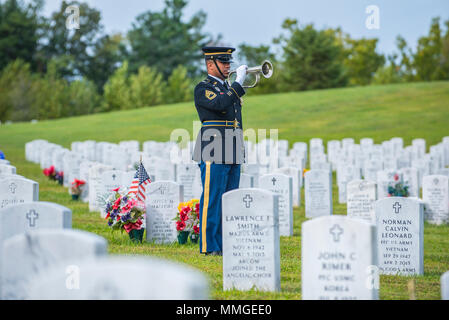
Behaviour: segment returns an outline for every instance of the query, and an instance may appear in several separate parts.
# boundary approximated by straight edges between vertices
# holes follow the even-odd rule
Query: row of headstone
[[[83,299],[89,300],[104,299],[208,299],[208,286],[206,278],[199,272],[176,263],[154,258],[107,257],[107,243],[105,239],[91,233],[72,229],[72,213],[68,208],[52,203],[35,201],[10,206],[0,210],[0,299],[44,299],[72,300]],[[136,281],[129,281],[129,277],[136,277]],[[177,290],[171,290],[175,285]]]
[[[317,217],[302,224],[302,285],[303,299],[378,299],[379,275],[420,275],[424,274],[423,229],[424,221],[423,204],[414,199],[399,197],[393,197],[372,201],[376,192],[374,184],[362,181],[350,186],[358,189],[359,196],[355,196],[351,201],[363,204],[365,212],[361,213],[357,211],[351,217],[326,215]],[[223,289],[249,290],[255,287],[260,290],[280,291],[279,252],[281,193],[255,188],[232,190],[223,195]],[[323,180],[329,179],[327,172]]]

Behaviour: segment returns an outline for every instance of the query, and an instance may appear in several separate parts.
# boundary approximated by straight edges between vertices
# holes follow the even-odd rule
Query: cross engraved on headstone
[[[365,187],[364,183],[360,183],[359,185],[359,189],[360,191],[364,191],[364,185]]]
[[[168,189],[166,185],[162,185],[160,188],[160,191],[162,195],[166,193]]]
[[[401,204],[399,202],[395,202],[395,204],[393,206],[394,211],[395,209],[395,213],[399,213],[399,212],[401,208]]]
[[[34,210],[30,210],[26,215],[26,217],[29,221],[29,226],[31,227],[35,227],[36,225],[36,223],[35,223],[39,216],[37,212]]]
[[[185,169],[187,170],[185,171],[189,171],[189,167],[187,165]]]
[[[272,182],[274,187],[276,181],[278,181],[273,177]]]
[[[341,234],[343,234],[343,229],[337,224],[336,224],[329,230],[330,234],[332,234],[334,242],[339,242]]]
[[[245,204],[246,208],[250,208],[250,204],[251,204],[253,200],[249,194],[246,194],[244,198],[243,197],[243,202],[245,202]]]
[[[114,174],[113,173],[112,177],[115,182],[116,175]]]
[[[438,178],[435,178],[433,181],[434,185],[437,185],[439,181]]]
[[[10,190],[12,194],[16,194],[15,193],[17,186],[14,182],[10,184],[9,187]]]

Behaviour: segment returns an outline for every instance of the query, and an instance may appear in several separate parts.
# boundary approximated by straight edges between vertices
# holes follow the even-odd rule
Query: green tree
[[[414,71],[413,54],[411,50],[408,46],[406,41],[403,37],[399,35],[396,39],[396,45],[398,48],[400,56],[399,69],[399,73],[401,78],[408,82],[409,81],[413,81],[415,78]]]
[[[72,68],[62,75],[66,77],[84,75],[88,74],[90,58],[89,52],[94,51],[97,39],[104,28],[100,23],[101,15],[99,11],[88,6],[88,4],[77,1],[66,2],[62,1],[60,9],[52,14],[50,19],[46,21],[45,32],[45,44],[43,48],[43,53],[44,57],[47,61],[55,57],[66,55],[71,57],[72,63]],[[69,5],[75,5],[79,7],[80,13],[80,28],[72,30],[66,29],[66,22],[68,15],[64,12]]]
[[[34,79],[30,70],[30,63],[25,63],[22,59],[17,59],[6,66],[0,74],[0,119],[2,122],[8,120],[18,121],[31,120],[37,116],[33,96],[33,85]]]
[[[103,36],[95,43],[92,56],[88,57],[88,67],[84,74],[86,77],[94,82],[99,92],[102,92],[104,86],[108,79],[114,72],[123,60],[126,52],[123,35],[119,34],[107,35]]]
[[[57,61],[52,60],[48,63],[47,72],[43,77],[38,79],[34,84],[33,89],[35,104],[37,109],[38,119],[55,119],[68,116],[70,115],[68,103],[68,97],[67,92],[68,84],[66,80],[62,78],[58,72]]]
[[[395,53],[391,55],[387,56],[388,64],[378,68],[372,79],[372,84],[384,84],[397,83],[404,82],[404,78],[401,75],[400,70],[400,66],[397,65],[396,61],[398,57]]]
[[[376,71],[385,64],[385,58],[382,54],[378,54],[376,50],[378,39],[352,39],[348,36],[345,40],[345,49],[346,53],[344,63],[349,80],[349,83],[353,85],[366,85],[370,84]]]
[[[130,89],[131,104],[125,105],[129,108],[138,108],[155,105],[162,103],[164,87],[164,83],[162,77],[162,75],[153,68],[149,68],[148,66],[142,66],[138,69],[138,73],[131,75],[129,79]]]
[[[442,31],[440,25],[440,18],[433,18],[428,36],[424,36],[419,38],[416,52],[413,56],[414,60],[414,65],[416,72],[416,79],[420,81],[445,80],[449,79],[449,65],[448,60],[449,56],[445,52],[445,46],[447,46],[448,36],[449,31],[447,30],[445,36],[442,36]],[[445,24],[449,26],[449,20]]]
[[[104,86],[104,103],[102,111],[111,111],[123,109],[130,109],[131,104],[130,99],[130,92],[128,74],[128,63],[129,62],[125,61],[120,68],[115,71]]]
[[[92,81],[82,79],[71,82],[68,88],[67,93],[68,107],[66,116],[73,116],[89,114],[99,111],[101,100],[101,96],[97,92],[95,85]]]
[[[164,79],[168,79],[173,70],[180,64],[186,67],[190,76],[193,76],[199,73],[200,69],[199,67],[203,57],[200,48],[211,41],[211,37],[201,31],[206,21],[206,14],[202,11],[196,12],[189,21],[183,22],[182,17],[184,8],[187,4],[187,0],[165,0],[165,7],[162,12],[154,12],[148,11],[140,15],[136,18],[136,22],[132,24],[132,28],[128,33],[129,42],[131,49],[129,53],[130,70],[134,72],[142,65],[147,65],[152,67],[156,67],[159,72],[162,72]]]
[[[164,103],[172,103],[189,101],[193,99],[193,92],[191,89],[191,82],[187,75],[187,70],[184,66],[180,65],[175,69],[174,69],[167,81],[167,85],[165,87],[163,101],[164,99]]]
[[[7,0],[0,4],[0,70],[10,63],[17,59],[21,59],[30,63],[32,70],[37,69],[37,52],[38,48],[39,32],[41,25],[41,19],[39,13],[43,4],[42,0],[33,0],[26,6],[22,1],[12,0]]]
[[[282,27],[288,31],[290,36],[286,38],[282,36],[275,41],[283,44],[283,48],[284,66],[282,75],[285,88],[293,91],[340,87],[347,85],[347,77],[344,72],[344,68],[342,62],[339,58],[342,56],[341,47],[336,44],[335,38],[327,32],[317,30],[310,24],[300,28],[295,20],[286,19]]]

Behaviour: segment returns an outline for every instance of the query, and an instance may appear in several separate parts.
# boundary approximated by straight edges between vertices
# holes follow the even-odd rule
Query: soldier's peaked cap
[[[215,47],[207,46],[202,48],[206,60],[213,60],[215,59],[221,62],[227,63],[231,63],[232,61],[232,52],[235,51],[235,48],[229,47]]]

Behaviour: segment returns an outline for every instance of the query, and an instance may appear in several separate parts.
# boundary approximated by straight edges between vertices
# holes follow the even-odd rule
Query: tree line
[[[83,2],[75,1],[62,1],[60,8],[48,18],[42,15],[44,0],[32,0],[27,4],[19,0],[7,0],[0,3],[0,120],[26,121],[33,119],[50,119],[187,101],[192,100],[194,87],[204,76],[204,61],[200,48],[206,45],[217,44],[222,41],[222,36],[204,31],[207,15],[201,10],[188,19],[182,16],[188,0],[165,0],[165,7],[160,11],[147,11],[137,16],[127,34],[105,34],[100,11]],[[260,64],[264,59],[271,59],[276,69],[272,81],[262,81],[256,89],[250,90],[248,94],[256,94],[418,81],[449,80],[449,20],[441,25],[440,18],[433,18],[428,35],[420,37],[416,48],[412,50],[401,36],[397,37],[397,52],[385,56],[377,51],[378,39],[353,39],[339,28],[318,30],[313,24],[300,25],[295,19],[285,19],[282,26],[283,32],[269,44],[254,46],[243,44],[238,45],[237,55],[240,62],[252,66]],[[80,13],[80,29],[71,30],[66,29],[67,14],[65,10],[70,5],[78,5]],[[275,54],[273,48],[280,48],[280,53]]]

